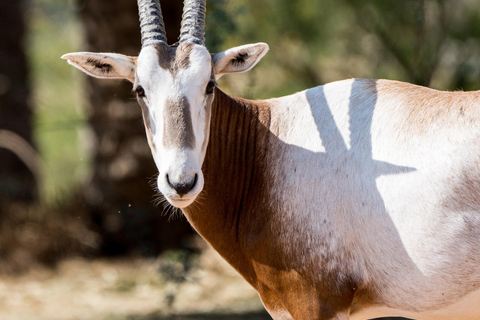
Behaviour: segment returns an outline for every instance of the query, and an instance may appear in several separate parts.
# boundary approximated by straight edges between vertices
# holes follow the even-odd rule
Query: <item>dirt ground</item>
[[[72,259],[61,262],[55,269],[36,268],[20,276],[0,276],[0,319],[5,320],[166,320],[182,319],[187,320],[247,320],[262,320],[271,319],[264,310],[255,291],[211,249],[205,245],[201,254],[191,257],[178,252],[167,253],[156,259],[141,258],[114,260],[100,260]]]

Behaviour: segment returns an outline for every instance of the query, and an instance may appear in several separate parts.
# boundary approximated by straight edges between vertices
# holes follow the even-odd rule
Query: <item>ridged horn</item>
[[[142,47],[150,46],[159,43],[163,43],[167,44],[167,40],[163,18],[159,1],[157,0],[137,0],[138,7],[139,11],[139,16],[141,31]]]
[[[180,43],[185,42],[190,42],[205,46],[205,27],[206,5],[206,0],[185,0],[184,5],[179,41]]]

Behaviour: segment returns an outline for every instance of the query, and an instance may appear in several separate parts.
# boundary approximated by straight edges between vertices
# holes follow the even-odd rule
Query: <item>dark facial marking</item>
[[[166,148],[189,148],[193,149],[195,145],[195,139],[190,110],[190,105],[186,97],[183,96],[178,99],[173,100],[171,99],[167,100],[164,112],[164,132],[163,143]],[[163,44],[159,44],[155,46],[157,53],[159,66],[165,70],[167,70],[175,77],[180,70],[187,69],[190,65],[190,55],[195,44],[189,43],[182,43],[177,46],[170,46]]]
[[[154,153],[156,152],[156,147],[154,139],[155,131],[156,133],[156,128],[151,126],[151,120],[147,105],[145,103],[144,99],[137,97],[137,100],[141,108],[145,127],[147,136],[148,142]]]
[[[201,149],[201,150],[205,152],[209,141],[209,137],[210,133],[209,131],[211,120],[211,115],[212,105],[214,98],[214,94],[208,94],[206,95],[207,101],[205,107],[205,119],[204,130],[205,138],[202,144]],[[212,62],[211,69],[210,82],[216,83],[213,61]],[[214,93],[217,89],[216,84],[213,89]]]
[[[182,96],[179,100],[167,100],[164,112],[164,132],[163,143],[166,148],[189,148],[193,149],[195,145],[195,139],[190,110],[190,105],[186,97]]]
[[[160,67],[171,72],[174,77],[177,74],[179,70],[186,69],[190,66],[190,54],[193,48],[194,44],[190,43],[182,43],[178,46],[168,46],[164,44],[160,44],[155,46],[157,53]]]
[[[245,63],[246,59],[249,55],[248,53],[244,52],[240,52],[239,55],[238,53],[234,59],[232,59],[232,63],[235,65],[243,65]]]
[[[194,44],[190,43],[183,43],[179,45],[179,46],[176,53],[176,57],[173,69],[177,72],[182,69],[187,69],[190,65],[190,56],[192,49],[193,51]]]
[[[106,74],[112,71],[112,67],[110,64],[104,63],[103,63],[99,60],[92,58],[88,58],[87,61],[87,63],[93,66],[94,68],[99,69],[102,73]]]

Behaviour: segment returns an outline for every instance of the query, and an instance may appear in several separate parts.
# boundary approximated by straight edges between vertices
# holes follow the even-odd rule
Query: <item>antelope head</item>
[[[249,71],[268,52],[268,45],[261,43],[240,46],[215,54],[210,54],[204,44],[204,26],[206,7],[206,0],[185,0],[179,43],[168,46],[162,14],[158,0],[138,0],[142,42],[142,48],[138,57],[133,57],[110,53],[92,53],[84,52],[67,54],[62,57],[72,65],[94,77],[112,79],[125,79],[131,82],[142,110],[147,137],[159,174],[157,181],[158,189],[173,206],[185,208],[194,202],[204,185],[204,178],[201,170],[209,140],[211,109],[214,100],[216,82],[223,74]]]

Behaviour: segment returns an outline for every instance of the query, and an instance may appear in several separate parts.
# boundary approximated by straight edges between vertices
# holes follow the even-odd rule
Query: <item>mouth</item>
[[[193,181],[193,183],[189,183],[184,189],[181,183],[176,183],[171,179],[169,174],[161,174],[157,180],[157,190],[164,196],[168,203],[177,208],[183,209],[193,204],[203,189],[204,183],[203,176],[200,172],[195,174],[193,179],[193,175],[190,175],[192,179],[173,179],[181,182],[188,181]]]
[[[169,203],[175,207],[182,209],[187,207],[193,203],[195,201],[196,197],[186,198],[174,198],[166,196],[165,198],[166,198]]]

